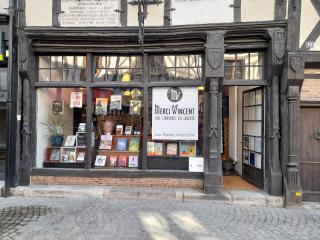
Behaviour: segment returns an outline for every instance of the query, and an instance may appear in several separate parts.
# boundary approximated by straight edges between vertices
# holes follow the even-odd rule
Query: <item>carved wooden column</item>
[[[207,107],[208,111],[206,138],[207,145],[205,157],[204,188],[204,191],[209,194],[220,193],[222,186],[222,174],[221,151],[222,103],[222,83],[224,75],[224,37],[222,32],[210,32],[207,34],[206,55],[206,70],[205,74],[206,90],[206,94],[207,102],[209,106]]]
[[[304,76],[304,70],[302,56],[298,54],[288,54],[288,61],[289,64],[288,69],[288,77],[287,100],[287,139],[286,143],[287,155],[285,167],[285,189],[286,205],[293,205],[301,203],[302,199],[302,191],[300,179],[298,165],[299,167],[299,156],[300,158],[299,148],[301,137],[299,133],[300,125],[300,87],[302,83]]]
[[[267,78],[268,80],[268,86],[265,88],[266,92],[266,100],[265,104],[267,113],[265,119],[266,138],[265,141],[265,158],[266,166],[265,170],[266,178],[266,187],[269,194],[279,196],[283,196],[283,176],[280,161],[280,142],[281,138],[280,119],[280,80],[283,74],[284,66],[284,61],[286,46],[286,33],[284,29],[276,28],[269,31],[269,33],[272,38],[272,45],[270,49],[270,57],[268,58],[269,64],[268,63],[269,69]]]

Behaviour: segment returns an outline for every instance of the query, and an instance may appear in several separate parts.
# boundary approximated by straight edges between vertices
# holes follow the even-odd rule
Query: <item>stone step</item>
[[[131,188],[108,186],[83,186],[67,185],[69,186],[61,185],[32,185],[24,187],[22,186],[10,189],[12,196],[31,197],[50,197],[63,198],[67,197],[74,198],[80,197],[101,198],[139,198],[143,199],[148,198],[167,200],[189,201],[196,200],[211,200],[228,204],[234,204],[250,206],[260,206],[279,207],[283,207],[283,198],[271,196],[261,191],[224,190],[221,195],[209,195],[200,190],[189,189],[149,188]]]

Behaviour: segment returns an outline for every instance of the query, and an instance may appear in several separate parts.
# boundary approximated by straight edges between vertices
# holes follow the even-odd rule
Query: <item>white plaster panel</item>
[[[145,26],[163,26],[164,24],[164,3],[157,5],[148,5],[147,10],[148,14],[146,19],[145,20]],[[137,5],[131,6],[133,5],[128,4],[128,8],[127,25],[130,26],[138,26],[138,9]]]
[[[0,0],[0,14],[8,14],[9,2],[9,0]]]
[[[230,5],[234,4],[234,0],[172,0],[172,8],[176,10],[171,12],[172,25],[202,24],[211,23],[221,23],[234,22],[234,8]]]
[[[303,0],[301,4],[301,13],[300,34],[300,47],[303,47],[303,44],[309,35],[316,25],[320,20],[320,18],[316,10],[312,4],[310,0]],[[320,50],[320,39],[318,38],[314,44],[314,48],[310,49],[311,50],[316,51]]]
[[[26,0],[25,8],[26,16],[26,25],[29,26],[52,26],[52,0]]]
[[[269,21],[274,20],[275,2],[275,0],[242,0],[241,3],[241,20],[242,22],[263,21]]]

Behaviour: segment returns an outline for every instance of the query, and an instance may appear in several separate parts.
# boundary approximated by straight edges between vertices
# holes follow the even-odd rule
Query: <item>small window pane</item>
[[[51,72],[51,81],[62,81],[63,79],[62,69],[52,69]]]
[[[262,53],[250,53],[250,65],[258,65],[262,66],[263,64],[263,60]]]
[[[95,81],[105,81],[106,74],[106,70],[104,69],[96,69],[95,77]]]
[[[64,56],[63,59],[63,67],[66,68],[74,68],[74,56]]]
[[[255,108],[255,120],[262,120],[262,106],[258,106],[256,107]]]
[[[247,67],[243,67],[242,69],[241,67],[240,73],[239,75],[241,76],[240,79],[247,80],[251,79],[250,78],[250,73],[249,69],[251,68]]]
[[[50,69],[40,69],[39,72],[39,81],[50,81]]]
[[[50,68],[50,56],[40,56],[39,59],[39,68]]]
[[[106,81],[117,81],[117,75],[118,77],[116,69],[109,69],[108,68],[107,73]]]
[[[79,68],[86,68],[86,57],[82,56],[77,56],[75,57],[76,61],[76,67]]]
[[[142,69],[134,69],[132,70],[131,71],[131,81],[133,81],[137,82],[142,80]]]
[[[249,53],[240,53],[242,54],[237,54],[237,62],[239,62],[239,64],[247,66],[249,65]]]
[[[73,81],[74,77],[74,69],[65,69],[63,72],[63,80],[65,81],[69,81],[67,82]]]
[[[143,66],[142,61],[142,57],[136,56],[138,57],[131,57],[131,68],[142,68]]]
[[[164,56],[164,66],[167,67],[175,67],[175,56]]]
[[[176,59],[176,67],[188,67],[188,56],[182,55],[184,56],[177,56]]]
[[[262,74],[262,67],[258,67],[252,66],[254,67],[250,67],[250,75],[252,80],[259,80],[263,79]]]
[[[190,55],[189,59],[190,63],[190,67],[198,67],[202,66],[202,59],[201,55]]]
[[[250,97],[249,93],[245,93],[244,96],[244,106],[249,106],[250,104]]]
[[[122,69],[118,70],[119,77],[119,81],[124,82],[131,82],[131,78],[130,69]]]
[[[51,59],[51,68],[62,68],[62,56],[52,56]]]
[[[188,78],[188,68],[176,68],[176,79],[179,80],[187,80]]]
[[[130,58],[128,57],[119,57],[119,68],[130,68]]]
[[[164,72],[164,80],[175,80],[175,69],[173,68],[167,68],[169,69],[165,69]]]
[[[262,90],[257,90],[256,93],[256,104],[259,105],[257,104],[262,104]]]
[[[190,80],[201,80],[202,76],[202,69],[200,68],[190,68]]]
[[[250,93],[250,105],[255,105],[255,92],[253,91],[251,92]]]
[[[117,65],[119,58],[114,56],[110,57],[110,56],[106,58],[107,62],[106,61],[107,65],[106,67],[109,68],[116,68],[117,66]]]
[[[75,69],[74,72],[75,72],[74,81],[86,81],[86,70],[84,69]]]

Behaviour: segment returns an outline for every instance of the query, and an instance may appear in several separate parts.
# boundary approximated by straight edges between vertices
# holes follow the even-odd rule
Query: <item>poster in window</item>
[[[54,101],[52,103],[52,114],[55,115],[63,115],[64,111],[64,101],[58,100]]]
[[[95,162],[95,166],[103,167],[105,166],[107,157],[103,155],[97,155],[96,158]]]
[[[153,88],[152,95],[152,140],[198,140],[198,126],[199,128],[198,119],[198,89],[195,87],[157,87]]]
[[[70,103],[70,108],[82,108],[83,104],[83,93],[81,92],[71,92]]]
[[[130,115],[140,115],[141,111],[141,101],[139,100],[131,100],[130,103]]]
[[[96,105],[95,114],[98,115],[107,115],[108,109],[108,98],[96,98]]]
[[[120,95],[111,95],[110,100],[110,109],[113,110],[121,110],[122,108],[122,96]]]

